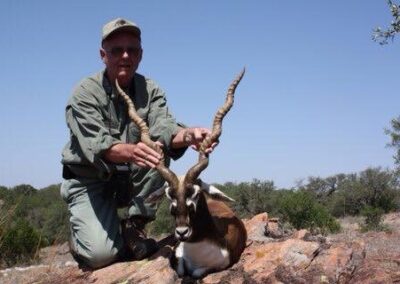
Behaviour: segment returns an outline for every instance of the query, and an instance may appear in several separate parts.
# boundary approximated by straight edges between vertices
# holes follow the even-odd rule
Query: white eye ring
[[[186,202],[186,206],[189,207],[190,207],[192,204],[194,209],[196,212],[197,202],[195,202],[195,201],[191,199],[187,199]]]
[[[165,191],[165,193],[168,199],[172,201],[173,200],[171,196],[169,190],[170,192],[170,187],[167,187]]]
[[[193,184],[194,193],[192,195],[192,199],[196,198],[196,200],[199,196],[201,189],[201,187],[199,185],[195,184],[194,186]]]

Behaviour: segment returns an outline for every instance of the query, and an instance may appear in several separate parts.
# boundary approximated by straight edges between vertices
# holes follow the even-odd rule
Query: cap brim
[[[140,38],[141,34],[141,32],[139,28],[132,26],[122,26],[120,27],[115,29],[111,32],[103,37],[102,40],[103,41],[113,35],[119,32],[128,32],[133,34],[139,38]]]

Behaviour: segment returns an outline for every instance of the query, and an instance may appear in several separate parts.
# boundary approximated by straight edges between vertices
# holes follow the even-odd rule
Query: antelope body
[[[247,236],[245,228],[242,222],[222,200],[233,201],[230,198],[213,186],[207,184],[198,179],[193,186],[193,190],[186,188],[186,195],[182,192],[175,193],[167,186],[165,193],[171,201],[170,210],[176,221],[175,237],[179,241],[175,248],[173,257],[171,262],[179,276],[189,275],[195,278],[199,278],[209,273],[225,269],[238,261],[245,247]]]
[[[234,92],[244,74],[244,69],[229,87],[225,103],[217,112],[214,119],[213,128],[210,135],[204,139],[199,148],[199,161],[185,175],[178,178],[172,171],[165,166],[163,159],[156,168],[167,182],[164,186],[149,196],[147,202],[155,202],[165,194],[171,203],[169,212],[175,217],[175,236],[178,242],[174,249],[174,255],[170,261],[180,277],[187,275],[196,278],[200,278],[212,272],[223,270],[237,262],[245,247],[247,236],[246,230],[242,222],[223,201],[234,201],[215,187],[204,182],[198,178],[201,172],[208,166],[209,158],[205,150],[217,141],[222,132],[222,120],[233,104]],[[162,154],[161,148],[150,139],[148,127],[137,114],[130,98],[125,94],[116,81],[116,85],[120,94],[125,100],[129,109],[128,113],[130,117],[138,126],[140,130],[142,142]]]

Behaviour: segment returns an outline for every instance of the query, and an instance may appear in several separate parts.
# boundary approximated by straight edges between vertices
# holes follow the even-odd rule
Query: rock
[[[160,256],[155,259],[138,261],[134,262],[118,263],[102,269],[94,271],[89,277],[88,280],[94,283],[123,283],[127,280],[127,283],[138,283],[149,284],[158,283],[173,284],[178,278],[175,272],[170,267],[168,258]]]
[[[266,213],[262,213],[255,216],[251,219],[244,222],[247,232],[249,242],[250,241],[264,242],[267,241],[272,240],[271,238],[267,238],[265,235],[265,225],[267,224],[268,220],[268,214]]]
[[[72,267],[77,267],[78,265],[78,263],[74,261],[69,261],[65,262],[64,266],[67,267],[74,266]]]
[[[297,239],[304,239],[310,234],[308,230],[304,229],[300,229],[302,230],[296,231],[294,232],[292,236],[292,238]]]
[[[272,242],[257,246],[249,247],[249,254],[245,256],[245,262],[243,265],[244,271],[245,271],[256,276],[252,277],[257,281],[263,281],[263,279],[267,279],[274,276],[274,273],[277,267],[282,264],[291,267],[295,270],[301,270],[308,267],[313,258],[314,253],[319,249],[319,244],[296,239],[290,239],[282,242]]]
[[[270,237],[274,239],[278,239],[286,237],[292,233],[288,230],[285,230],[279,220],[279,218],[271,218],[267,220],[265,227],[265,233],[264,231],[265,236]]]
[[[304,276],[308,275],[312,275],[324,278],[328,283],[337,283],[341,274],[345,273],[346,275],[348,266],[350,266],[350,273],[352,272],[353,268],[350,263],[352,255],[352,249],[348,247],[344,247],[340,245],[338,246],[332,247],[326,250],[321,250],[318,255],[306,270],[304,273]]]
[[[166,284],[173,283],[178,279],[177,275],[170,265],[169,259],[172,253],[174,239],[170,237],[166,237],[158,243],[163,247],[155,254],[148,259],[140,261],[134,261],[114,264],[105,268],[94,271],[89,277],[88,279],[94,283],[126,283],[139,283],[143,284],[164,283]]]

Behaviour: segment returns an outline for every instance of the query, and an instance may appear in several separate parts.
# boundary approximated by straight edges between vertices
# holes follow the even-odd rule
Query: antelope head
[[[232,83],[228,89],[225,102],[223,106],[219,108],[214,118],[211,134],[204,139],[199,147],[199,158],[197,163],[189,169],[186,175],[178,177],[177,175],[165,166],[163,157],[156,168],[166,181],[164,186],[149,196],[146,201],[151,203],[156,201],[165,194],[170,201],[170,213],[175,219],[175,236],[178,240],[183,241],[189,240],[193,232],[193,226],[196,214],[200,210],[204,210],[205,198],[202,192],[216,199],[227,201],[234,201],[215,187],[201,181],[199,177],[202,171],[207,168],[209,161],[209,154],[205,151],[215,142],[217,142],[222,132],[222,120],[233,105],[235,91],[245,72],[244,68]],[[130,98],[120,87],[116,79],[116,86],[119,93],[124,99],[128,107],[128,114],[130,118],[138,127],[141,134],[141,141],[162,155],[163,155],[162,149],[155,142],[150,139],[149,128],[136,112],[133,102]],[[187,135],[186,140],[191,139]]]

